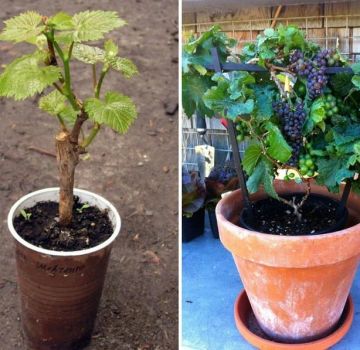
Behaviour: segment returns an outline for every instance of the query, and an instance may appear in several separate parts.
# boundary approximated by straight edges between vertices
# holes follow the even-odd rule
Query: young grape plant
[[[239,55],[233,53],[232,49],[236,44],[215,26],[197,38],[191,38],[183,47],[182,83],[184,112],[190,118],[195,110],[200,110],[210,118],[216,114],[234,121],[239,142],[246,140],[248,145],[241,163],[247,175],[247,186],[250,193],[257,192],[261,185],[272,198],[280,200],[293,207],[296,215],[310,193],[310,180],[314,179],[318,184],[326,186],[331,192],[338,192],[341,182],[346,181],[351,183],[353,191],[360,192],[360,181],[357,176],[360,170],[360,63],[351,64],[335,49],[323,49],[313,42],[306,40],[304,33],[296,27],[280,25],[277,29],[269,28],[257,37],[256,42],[245,45]],[[300,203],[280,197],[274,187],[274,180],[280,173],[284,173],[284,181],[306,182],[307,191]],[[209,66],[212,62],[211,50],[212,46],[218,49],[221,65],[228,61],[260,65],[265,68],[264,72],[237,71],[225,73],[215,73]],[[327,74],[328,67],[351,67],[352,70],[331,75]]]
[[[105,77],[113,70],[120,72],[127,79],[137,73],[137,68],[131,60],[118,56],[118,46],[111,40],[106,40],[102,48],[83,43],[104,39],[105,34],[126,24],[114,11],[83,11],[72,16],[63,12],[58,13],[51,17],[42,16],[36,12],[28,11],[5,21],[5,26],[0,36],[0,40],[16,43],[25,42],[33,45],[34,49],[31,53],[20,57],[7,64],[0,76],[0,96],[21,100],[41,94],[38,108],[58,118],[60,129],[56,136],[56,147],[60,181],[59,219],[62,225],[67,225],[72,221],[74,173],[81,154],[85,153],[103,125],[108,126],[120,133],[125,133],[136,117],[136,108],[131,98],[115,91],[108,91],[101,97],[101,90]],[[72,64],[76,60],[88,64],[92,71],[93,81],[89,83],[91,95],[83,101],[74,90]],[[91,129],[87,134],[83,125],[91,123]]]

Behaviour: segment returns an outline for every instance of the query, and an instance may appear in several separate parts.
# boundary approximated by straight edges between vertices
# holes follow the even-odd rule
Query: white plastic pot
[[[12,206],[8,216],[8,227],[16,243],[16,257],[19,291],[21,302],[22,312],[21,316],[25,338],[29,349],[44,350],[79,350],[90,342],[92,332],[100,299],[112,245],[120,230],[121,222],[119,214],[113,205],[101,196],[84,190],[74,189],[74,195],[79,196],[80,200],[95,206],[102,210],[107,210],[114,229],[113,234],[105,241],[97,246],[87,249],[70,252],[54,251],[32,245],[19,236],[13,225],[13,219],[20,214],[20,210],[28,208],[42,201],[58,201],[59,195],[59,188],[47,188],[29,194],[23,197]]]

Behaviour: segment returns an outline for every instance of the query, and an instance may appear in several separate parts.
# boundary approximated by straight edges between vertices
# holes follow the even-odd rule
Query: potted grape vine
[[[238,180],[234,166],[232,161],[226,161],[224,164],[215,166],[210,172],[209,176],[205,178],[206,196],[205,203],[205,207],[207,211],[211,230],[214,237],[218,239],[219,237],[218,227],[215,214],[215,208],[217,204],[225,193],[235,190],[238,186]]]
[[[136,117],[136,107],[130,98],[116,91],[108,91],[102,96],[101,90],[105,78],[114,70],[121,72],[127,79],[138,72],[132,60],[118,56],[118,46],[111,40],[104,41],[103,48],[87,44],[92,41],[103,39],[105,34],[124,25],[124,21],[114,11],[86,11],[71,15],[61,12],[49,17],[42,16],[36,12],[28,11],[5,21],[5,26],[0,35],[0,40],[16,43],[24,42],[33,45],[33,50],[7,64],[0,76],[0,96],[21,100],[40,94],[39,107],[59,121],[59,128],[55,137],[56,152],[59,175],[59,187],[42,189],[24,196],[13,205],[8,216],[8,226],[16,244],[16,257],[19,291],[22,309],[21,318],[27,347],[33,349],[80,349],[90,341],[112,245],[120,230],[120,217],[114,206],[102,197],[91,192],[74,188],[74,179],[76,167],[101,129],[107,125],[121,134],[126,132]],[[92,71],[93,81],[89,82],[91,94],[84,100],[73,89],[73,61],[85,62]]]
[[[196,171],[190,172],[183,165],[182,172],[182,242],[188,242],[200,236],[204,233],[204,216],[205,212],[204,205],[206,193],[205,190],[205,185]]]
[[[244,179],[243,186],[221,200],[215,209],[222,243],[232,253],[253,312],[262,330],[275,347],[282,343],[312,344],[309,349],[327,348],[343,337],[352,321],[349,313],[346,323],[339,324],[360,257],[360,181],[358,175],[360,168],[360,64],[351,64],[334,49],[324,49],[305,38],[305,34],[295,26],[280,26],[276,29],[269,28],[257,37],[256,42],[244,45],[240,55],[232,54],[233,40],[226,37],[219,27],[214,27],[197,38],[192,38],[183,47],[183,108],[189,118],[197,108],[209,117],[219,115],[227,119],[229,124],[229,135],[237,136],[238,141],[246,140],[248,144],[241,161],[236,163],[239,179]],[[267,347],[256,337],[247,337],[256,347]],[[238,149],[236,141],[232,144],[235,158]],[[237,320],[239,312],[235,309]]]

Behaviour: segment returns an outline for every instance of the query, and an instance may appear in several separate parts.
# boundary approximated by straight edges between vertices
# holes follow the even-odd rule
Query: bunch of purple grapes
[[[208,177],[210,179],[219,182],[225,185],[228,181],[237,176],[236,171],[234,167],[233,162],[229,161],[226,161],[223,165],[219,165],[214,167],[211,171]]]
[[[295,50],[290,58],[291,65],[290,66],[290,70],[297,74],[301,76],[306,76],[310,73],[312,66],[309,60],[305,59],[302,51],[298,50]]]
[[[314,58],[312,62],[313,67],[310,73],[307,78],[307,86],[310,99],[314,99],[322,94],[323,94],[325,88],[328,82],[328,78],[325,74],[327,63],[327,59],[326,59],[329,54],[328,50],[324,50],[319,52]]]
[[[303,126],[306,118],[306,114],[303,102],[297,102],[294,108],[286,101],[279,101],[274,103],[273,107],[276,114],[280,117],[282,125],[282,130],[284,134],[287,141],[292,148],[292,156],[288,162],[288,165],[293,166],[297,166],[303,142],[302,131]]]
[[[313,60],[305,59],[303,53],[299,50],[295,50],[290,58],[291,66],[290,64],[290,69],[297,74],[301,76],[305,76],[307,79],[307,86],[309,97],[310,99],[314,99],[323,94],[325,88],[328,82],[328,79],[325,73],[327,62],[331,57],[332,53],[330,50],[324,49],[316,54]]]

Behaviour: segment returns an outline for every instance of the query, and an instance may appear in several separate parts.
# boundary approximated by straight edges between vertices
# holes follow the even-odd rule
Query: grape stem
[[[288,200],[279,196],[279,200],[285,204],[293,208],[294,212],[294,214],[297,218],[299,222],[302,220],[302,215],[300,211],[299,211],[302,206],[303,206],[310,194],[311,187],[310,184],[310,179],[306,179],[307,189],[306,187],[306,192],[299,204],[296,204],[295,199],[297,198],[293,197],[292,200]]]
[[[255,57],[246,62],[246,64],[254,64],[259,62],[259,58]]]
[[[286,92],[285,92],[283,87],[280,81],[276,76],[275,70],[270,70],[270,74],[271,80],[273,80],[278,88],[282,97],[286,97]]]

